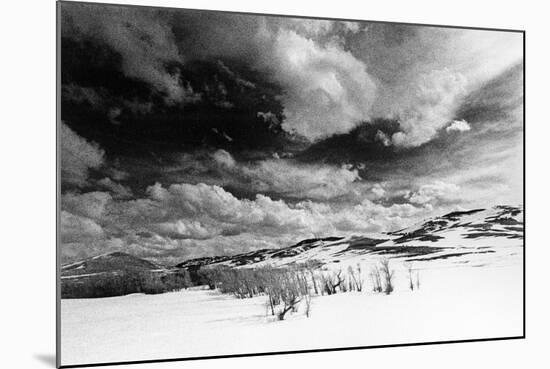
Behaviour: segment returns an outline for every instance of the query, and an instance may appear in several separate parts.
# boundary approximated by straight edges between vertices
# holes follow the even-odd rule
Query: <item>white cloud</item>
[[[264,122],[268,123],[270,127],[277,125],[279,122],[279,121],[276,115],[273,113],[269,111],[270,112],[259,112],[257,113],[257,117],[261,117],[264,121]]]
[[[166,236],[172,238],[182,238],[203,239],[212,238],[216,231],[208,229],[202,224],[200,222],[191,220],[180,219],[172,222],[166,222],[152,225],[150,229],[157,232],[160,236]]]
[[[96,181],[96,184],[105,189],[110,191],[114,197],[119,198],[127,198],[132,197],[132,192],[130,188],[114,181],[107,177],[103,178],[103,179]]]
[[[280,28],[273,35],[265,28],[259,40],[264,46],[261,62],[262,66],[270,70],[274,79],[285,89],[282,98],[285,118],[282,125],[284,130],[301,135],[313,141],[328,137],[335,134],[348,132],[360,122],[370,118],[370,109],[374,96],[376,87],[367,72],[365,64],[336,43],[321,44],[292,30]]]
[[[327,204],[303,201],[293,205],[280,200],[276,201],[267,196],[258,194],[254,200],[238,199],[220,187],[201,184],[194,185],[186,184],[171,185],[167,189],[157,184],[147,189],[152,199],[159,202],[158,207],[171,214],[170,217],[201,222],[202,228],[209,224],[211,229],[237,229],[242,233],[251,233],[259,237],[282,235],[297,236],[341,234],[372,232],[379,232],[398,225],[403,225],[405,219],[421,214],[425,210],[409,204],[383,206],[366,199],[357,205],[335,208]],[[217,230],[211,237],[220,234]]]
[[[376,198],[383,198],[386,192],[383,187],[379,184],[375,184],[371,190],[371,192],[373,192],[375,194]]]
[[[186,180],[186,173],[193,171],[196,181],[211,184],[219,183],[219,178],[223,178],[224,185],[229,185],[257,193],[263,193],[278,194],[284,197],[305,198],[320,200],[325,200],[344,195],[353,195],[358,188],[362,186],[358,170],[350,165],[304,164],[288,158],[284,158],[285,154],[274,154],[272,158],[256,162],[237,162],[229,152],[219,149],[213,153],[205,155],[204,153],[182,155],[177,165],[170,168],[166,171],[172,175],[171,181],[176,183]],[[174,173],[184,173],[184,175],[172,174]]]
[[[336,166],[328,165],[301,165],[282,159],[270,159],[261,162],[255,165],[244,165],[239,168],[240,174],[249,179],[253,184],[252,186],[259,192],[273,192],[289,196],[300,198],[306,197],[311,199],[326,200],[331,198],[348,194],[353,190],[353,184],[361,179],[356,168],[355,170],[349,165]]]
[[[308,38],[315,39],[316,41],[335,42],[345,42],[344,37],[349,34],[356,34],[362,31],[366,28],[361,22],[324,20],[314,19],[297,19],[287,18],[285,19],[270,20],[280,27],[292,30],[301,35]]]
[[[99,238],[104,235],[102,227],[92,220],[87,218],[72,214],[63,210],[61,213],[61,240],[65,243],[86,241],[90,239]]]
[[[87,182],[89,169],[97,169],[103,164],[105,152],[95,143],[87,141],[78,135],[62,121],[60,131],[61,153],[61,171],[62,181],[66,183],[78,186],[84,186]]]
[[[439,129],[443,128],[452,118],[460,100],[465,94],[466,80],[461,74],[452,72],[446,68],[423,75],[418,79],[402,105],[398,107],[395,113],[399,121],[401,131],[396,133],[392,137],[393,145],[400,147],[414,147],[425,143],[434,138]]]
[[[95,191],[97,192],[90,192],[82,194],[68,193],[62,195],[61,201],[62,209],[70,212],[74,214],[93,219],[99,219],[105,215],[107,205],[111,202],[112,198],[109,193],[101,192]]]
[[[92,255],[100,250],[113,249],[116,239],[120,249],[157,258],[174,258],[191,255],[198,256],[240,252],[266,247],[277,247],[286,246],[306,238],[340,235],[358,235],[401,228],[427,215],[431,205],[414,206],[410,204],[381,205],[365,198],[359,203],[346,205],[301,201],[294,204],[259,194],[253,199],[239,199],[221,187],[204,184],[175,184],[165,187],[158,183],[147,188],[147,197],[135,200],[111,199],[108,194],[100,193],[75,194],[64,196],[62,203],[63,211],[62,232],[64,244],[68,244],[68,255]],[[423,188],[423,196],[429,196],[428,189]],[[77,251],[79,243],[84,251]],[[415,194],[414,201],[421,202]],[[375,186],[374,191],[381,190]]]
[[[223,166],[231,168],[235,166],[236,163],[232,156],[226,151],[222,149],[220,149],[211,154],[211,155],[214,160],[214,161]]]
[[[456,200],[460,192],[460,187],[455,184],[440,181],[436,181],[433,183],[424,185],[420,187],[418,191],[411,193],[407,196],[406,196],[411,203],[418,204],[424,204],[438,202],[447,202],[451,201]]]
[[[383,145],[387,147],[391,145],[391,140],[385,133],[380,130],[378,130],[375,136],[375,140],[382,143]]]
[[[454,120],[450,125],[446,127],[446,131],[449,132],[455,131],[460,132],[465,132],[470,130],[471,128],[469,124],[464,120]]]
[[[257,195],[255,200],[244,199],[240,200],[219,186],[213,186],[200,183],[196,185],[188,184],[174,184],[166,188],[157,183],[146,190],[152,199],[158,202],[159,208],[175,217],[203,220],[208,223],[214,221],[221,225],[239,225],[243,227],[261,227],[265,229],[279,227],[299,228],[303,226],[305,219],[303,211],[289,208],[283,201],[273,201],[268,196]]]

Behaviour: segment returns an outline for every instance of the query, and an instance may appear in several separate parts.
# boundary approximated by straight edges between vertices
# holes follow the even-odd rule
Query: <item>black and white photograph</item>
[[[140,362],[514,338],[525,336],[524,185],[524,32],[520,30],[458,27],[386,22],[379,20],[351,20],[95,3],[57,2],[57,16],[58,294],[58,365],[65,366]]]

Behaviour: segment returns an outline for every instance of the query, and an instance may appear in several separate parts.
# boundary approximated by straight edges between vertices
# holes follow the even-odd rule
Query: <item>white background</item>
[[[527,30],[526,78],[527,186],[526,216],[527,245],[527,340],[521,340],[321,353],[151,364],[131,367],[142,368],[252,368],[335,367],[478,368],[489,367],[494,368],[543,367],[548,360],[547,350],[550,336],[548,295],[550,280],[548,276],[549,258],[547,177],[549,165],[548,85],[549,51],[548,11],[541,2],[464,0],[448,1],[355,1],[339,0],[330,2],[289,0],[277,0],[266,2],[246,0],[223,0],[119,1],[112,2],[180,7],[376,20],[521,29]],[[7,368],[37,368],[54,366],[55,340],[55,24],[55,4],[53,0],[12,1],[3,3],[0,19],[1,108],[0,155],[1,164],[0,197],[1,297],[0,308],[0,366]]]

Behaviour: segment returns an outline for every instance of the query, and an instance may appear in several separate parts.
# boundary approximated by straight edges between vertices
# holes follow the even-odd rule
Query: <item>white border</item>
[[[145,364],[131,367],[140,368],[256,368],[333,367],[478,368],[486,367],[515,368],[547,362],[546,350],[550,332],[548,313],[548,265],[550,245],[547,229],[548,215],[548,140],[550,136],[547,114],[549,49],[547,45],[548,29],[547,12],[542,6],[516,1],[400,1],[362,2],[343,0],[331,2],[284,0],[261,2],[246,0],[192,0],[122,1],[113,1],[117,3],[315,16],[500,28],[526,29],[527,33],[527,139],[527,326],[527,340],[522,340],[396,348],[262,357],[254,357],[185,362]],[[2,266],[3,297],[2,302],[2,367],[21,368],[52,367],[55,347],[55,162],[55,3],[50,0],[30,0],[5,3],[0,24],[2,41],[2,138],[0,147],[3,173],[1,182]]]

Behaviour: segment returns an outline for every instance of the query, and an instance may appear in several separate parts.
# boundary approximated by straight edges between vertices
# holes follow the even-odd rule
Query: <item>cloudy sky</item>
[[[63,262],[117,250],[169,264],[191,257],[236,253],[254,249],[287,246],[304,238],[385,232],[453,210],[522,203],[523,77],[522,33],[243,15],[223,13],[61,3],[61,120],[59,132],[61,159],[61,253]]]

